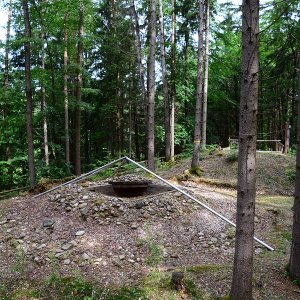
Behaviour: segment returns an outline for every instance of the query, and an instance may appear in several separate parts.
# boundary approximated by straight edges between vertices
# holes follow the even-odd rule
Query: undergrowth
[[[160,300],[177,300],[181,299],[180,293],[174,289],[171,280],[172,276],[170,272],[165,272],[161,271],[157,268],[153,268],[148,275],[144,278],[139,287],[135,287],[104,288],[95,283],[87,280],[78,274],[66,277],[61,275],[57,270],[52,272],[47,278],[41,281],[30,280],[29,277],[20,281],[12,279],[11,284],[6,286],[0,283],[0,300],[22,300],[26,299],[53,300],[138,300],[147,300],[151,299]],[[196,300],[204,299],[201,294],[194,281],[189,278],[185,278],[184,282],[187,294],[189,295],[189,299]]]
[[[287,275],[293,282],[293,283],[299,287],[300,287],[300,278],[298,278],[294,276],[290,273],[290,265],[289,263],[285,266],[285,270]]]
[[[123,287],[116,289],[102,288],[95,284],[78,275],[70,277],[63,277],[57,272],[53,272],[49,277],[42,281],[27,281],[13,282],[13,287],[11,284],[9,287],[2,285],[0,287],[0,299],[5,300],[21,300],[25,299],[56,300],[102,300],[146,300],[147,298],[144,291],[140,288],[136,287]]]
[[[238,161],[238,150],[232,150],[227,154],[226,159],[227,162],[232,162],[230,163]]]

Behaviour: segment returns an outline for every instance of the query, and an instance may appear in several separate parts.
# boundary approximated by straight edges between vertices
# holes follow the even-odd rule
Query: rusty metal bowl
[[[122,197],[134,197],[143,195],[146,190],[147,190],[149,185],[152,182],[148,181],[110,181],[109,184],[111,184],[115,193],[119,196]]]

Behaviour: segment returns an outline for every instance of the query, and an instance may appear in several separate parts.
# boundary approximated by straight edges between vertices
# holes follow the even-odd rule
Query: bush
[[[291,182],[294,182],[296,178],[296,169],[294,168],[286,168],[285,170],[285,174]]]
[[[0,161],[0,184],[1,188],[0,190],[9,189],[16,187],[26,186],[28,182],[28,174],[27,157],[25,156],[20,156],[12,159],[8,161]]]
[[[289,150],[289,154],[295,156],[296,156],[297,152],[297,145],[295,144],[296,145],[292,145]]]
[[[238,159],[238,151],[236,150],[231,150],[229,154],[227,155],[226,160],[228,162],[236,162]]]

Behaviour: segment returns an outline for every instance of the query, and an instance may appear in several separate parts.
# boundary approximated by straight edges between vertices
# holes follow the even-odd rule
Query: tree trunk
[[[166,61],[165,40],[164,33],[164,24],[163,13],[162,0],[159,0],[159,11],[160,31],[160,35],[161,57],[162,73],[163,85],[164,101],[165,129],[165,160],[168,161],[171,159],[171,142],[170,137],[171,139],[170,132],[170,116],[169,97],[168,82],[167,78]]]
[[[237,213],[236,218],[236,236],[234,262],[233,276],[231,290],[231,298],[234,300],[239,299],[243,300],[252,299],[252,284],[253,262],[254,240],[255,192],[256,192],[255,183],[256,179],[255,175],[256,159],[257,121],[258,79],[258,73],[259,69],[258,62],[259,36],[259,0],[243,0],[242,45],[241,85],[239,141],[238,178]]]
[[[27,101],[26,118],[26,122],[28,145],[28,160],[29,174],[30,186],[34,188],[36,181],[35,167],[34,158],[34,154],[33,131],[33,115],[32,117],[33,109],[33,105],[31,83],[31,69],[30,58],[31,60],[30,46],[31,30],[29,13],[28,2],[27,0],[23,0],[22,5],[23,3],[23,9],[25,28],[25,37],[26,39],[24,43],[25,55],[25,74],[26,96]]]
[[[11,153],[10,140],[9,142],[10,137],[8,133],[9,127],[9,123],[8,125],[7,119],[9,108],[8,110],[9,97],[8,93],[9,87],[9,52],[10,44],[9,46],[10,40],[11,19],[12,15],[12,0],[10,0],[9,4],[8,17],[7,25],[6,42],[5,47],[4,68],[4,87],[3,85],[4,93],[4,97],[3,112],[5,128],[6,150],[6,159],[9,160],[11,159]]]
[[[187,125],[188,109],[188,100],[189,92],[188,94],[189,78],[189,69],[188,65],[189,51],[189,38],[190,40],[189,33],[189,29],[187,25],[186,28],[184,36],[185,41],[184,52],[184,79],[185,91],[184,110],[184,114],[185,122]]]
[[[155,168],[154,159],[154,140],[155,134],[154,130],[155,130],[154,122],[155,122],[154,118],[155,96],[155,65],[156,31],[156,0],[151,0],[151,7],[150,30],[150,48],[149,57],[148,80],[149,84],[148,97],[148,106],[147,129],[147,137],[148,153],[147,157],[148,163],[148,167],[152,172]]]
[[[198,70],[197,81],[196,98],[195,117],[194,140],[194,145],[193,156],[191,166],[193,168],[199,167],[199,153],[200,149],[201,117],[203,94],[203,37],[203,0],[199,0],[199,4],[198,27]]]
[[[137,61],[139,69],[139,76],[140,82],[139,80],[141,90],[142,92],[142,96],[144,107],[145,120],[147,117],[147,98],[145,84],[145,74],[144,67],[142,61],[142,54],[141,43],[140,30],[137,12],[136,12],[134,0],[132,0],[132,13],[135,24],[136,41]]]
[[[117,106],[116,117],[116,123],[117,139],[116,146],[117,154],[119,158],[122,156],[123,150],[123,119],[124,121],[123,110],[124,106],[123,101],[123,97],[121,89],[121,85],[120,72],[121,71],[117,70],[116,78],[117,86],[117,98],[116,96],[117,101],[116,106]]]
[[[65,25],[64,32],[64,45],[65,43],[64,50],[64,101],[64,109],[65,141],[65,159],[68,166],[70,165],[70,147],[69,126],[69,113],[68,92],[68,21],[69,15],[67,12],[65,15],[65,22],[64,27]]]
[[[299,96],[300,88],[300,52],[299,54],[299,61],[298,78],[299,82],[298,89],[298,110],[297,133],[297,148],[296,171],[295,189],[294,210],[294,219],[293,226],[292,241],[290,259],[290,266],[289,270],[292,277],[300,279],[300,221],[300,94]]]
[[[41,88],[42,98],[42,105],[41,103],[43,114],[43,131],[44,147],[45,163],[47,167],[49,164],[49,153],[48,134],[48,130],[47,111],[47,106],[46,93],[44,79],[44,75],[43,73],[42,80]],[[42,44],[41,63],[42,71],[45,72],[45,51],[44,46],[45,34],[43,31],[42,36]]]
[[[171,150],[171,159],[174,160],[175,148],[175,111],[176,89],[176,47],[175,26],[176,19],[175,12],[175,7],[176,3],[175,0],[172,0],[172,19],[171,40],[171,86],[172,84],[171,91],[171,105],[170,120]]]
[[[203,107],[202,128],[202,142],[201,144],[204,149],[206,148],[207,138],[206,134],[207,128],[207,108],[208,90],[208,86],[209,56],[209,40],[210,28],[209,30],[210,22],[210,0],[206,0],[206,28],[205,33],[206,31],[205,46],[205,67],[204,78],[203,99]]]
[[[132,105],[131,98],[129,95],[128,102],[128,115],[129,113],[128,128],[129,133],[128,142],[128,155],[131,159],[132,157]]]
[[[134,129],[134,133],[135,151],[135,157],[137,161],[140,161],[141,155],[140,147],[139,136],[138,115],[137,111],[137,107],[135,106],[134,105],[133,117]]]
[[[80,175],[81,173],[81,116],[81,98],[82,82],[83,82],[82,78],[83,56],[83,34],[84,14],[84,10],[83,3],[80,3],[79,12],[79,17],[78,38],[78,42],[77,63],[78,71],[77,76],[76,97],[75,120],[75,166],[74,170],[76,175]]]

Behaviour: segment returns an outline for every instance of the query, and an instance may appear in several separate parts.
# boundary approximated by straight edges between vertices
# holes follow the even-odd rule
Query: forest
[[[300,148],[300,43],[299,1],[265,0],[222,1],[218,0],[128,0],[124,1],[62,0],[6,0],[0,5],[6,19],[1,31],[0,50],[0,201],[0,254],[1,269],[0,296],[4,299],[22,299],[22,291],[31,299],[271,299],[296,299],[300,292]],[[119,185],[133,185],[133,194],[121,194]],[[109,172],[97,173],[117,164]],[[139,195],[139,185],[145,185]]]
[[[153,117],[153,149],[155,157],[164,157],[168,160],[175,155],[192,150],[194,129],[197,82],[198,38],[198,11],[196,1],[162,1],[156,11],[154,47],[151,59],[150,5],[148,1],[61,1],[29,1],[27,15],[28,27],[25,31],[24,10],[20,1],[3,1],[3,8],[8,15],[8,22],[2,30],[6,36],[1,45],[1,87],[0,185],[2,189],[26,186],[30,183],[28,173],[31,164],[31,185],[45,177],[61,178],[71,174],[80,174],[116,157],[127,155],[139,161],[147,159],[147,138],[146,123],[148,95],[152,89]],[[291,126],[290,145],[293,151],[296,144],[297,55],[299,47],[298,1],[263,1],[260,10],[260,70],[258,112],[258,140],[280,140],[284,143],[286,122]],[[204,76],[209,80],[206,89],[207,106],[205,110],[203,144],[227,147],[229,138],[237,138],[239,121],[241,45],[241,6],[230,3],[211,1],[208,13],[210,23],[206,30],[207,7],[203,13],[203,46]],[[29,48],[29,62],[30,76],[26,70],[24,42]],[[275,147],[271,144],[261,144],[262,150]],[[154,69],[149,62],[154,59]],[[31,100],[27,101],[26,92]]]

